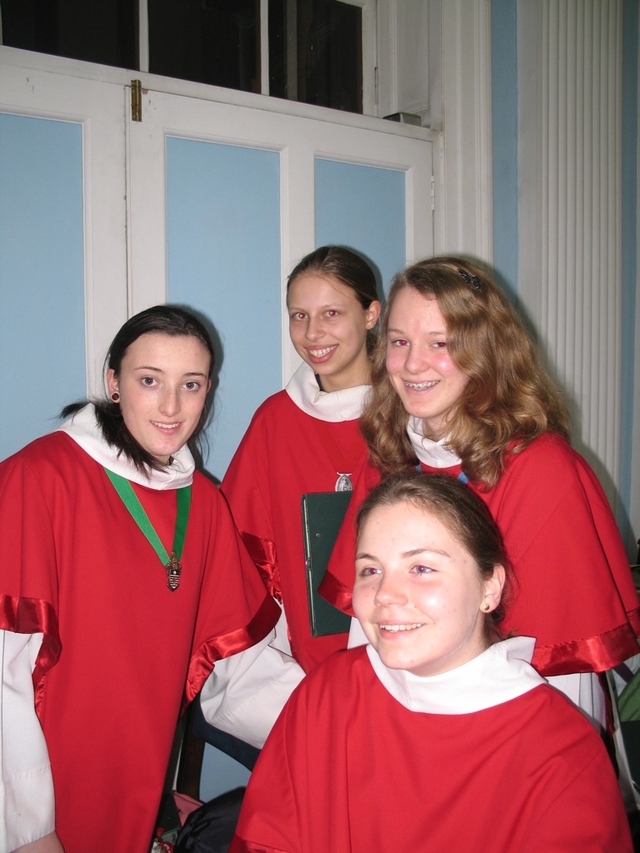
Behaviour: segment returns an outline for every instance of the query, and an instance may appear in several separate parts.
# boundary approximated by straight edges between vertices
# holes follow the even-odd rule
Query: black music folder
[[[352,491],[309,493],[302,496],[302,514],[310,623],[312,636],[321,636],[349,632],[351,617],[334,607],[318,594],[318,589],[326,571],[333,546],[341,526],[352,493]]]

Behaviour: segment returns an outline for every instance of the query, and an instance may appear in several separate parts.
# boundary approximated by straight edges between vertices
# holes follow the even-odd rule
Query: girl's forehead
[[[286,300],[291,303],[292,299],[301,299],[319,296],[331,299],[346,299],[357,298],[354,289],[339,279],[329,274],[309,271],[298,275],[290,284]]]
[[[365,534],[366,530],[374,526],[378,528],[385,527],[396,529],[399,523],[406,519],[411,519],[412,528],[429,530],[435,528],[446,532],[453,537],[457,539],[453,526],[449,520],[430,506],[411,499],[399,499],[394,501],[381,503],[373,507],[363,519],[360,526],[359,537]]]
[[[386,501],[374,506],[360,524],[359,534],[372,521],[376,526],[395,524],[405,516],[410,516],[415,526],[444,531],[462,547],[467,550],[463,532],[464,526],[457,517],[455,508],[440,507],[432,504],[427,500],[414,499],[410,497],[402,497],[389,502]]]
[[[199,337],[192,335],[173,336],[162,332],[146,332],[131,342],[123,355],[121,367],[127,369],[137,364],[148,367],[165,365],[167,362],[171,364],[178,361],[195,365],[200,372],[208,373],[211,365],[211,355],[207,347]]]
[[[159,350],[165,349],[172,350],[179,348],[188,348],[194,350],[201,349],[208,353],[208,349],[203,341],[196,335],[187,334],[173,335],[166,332],[153,330],[143,333],[133,340],[127,347],[127,351],[133,348],[151,348]]]

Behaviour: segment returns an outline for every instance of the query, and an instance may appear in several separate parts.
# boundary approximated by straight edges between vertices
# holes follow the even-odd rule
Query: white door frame
[[[102,359],[114,333],[128,315],[166,298],[164,138],[167,134],[277,150],[281,153],[282,282],[293,262],[314,247],[313,197],[314,157],[319,157],[402,170],[407,173],[407,260],[429,255],[434,252],[431,143],[438,137],[429,129],[242,92],[136,72],[144,90],[142,122],[132,122],[130,114],[131,71],[8,48],[0,47],[1,110],[83,123],[85,209],[86,321],[88,393],[96,393],[102,385]],[[291,373],[293,362],[287,335],[283,333],[283,380]],[[144,157],[144,187],[137,186],[139,171],[131,170],[135,157]],[[134,196],[144,199],[143,207],[131,201]],[[287,326],[283,299],[283,330]]]

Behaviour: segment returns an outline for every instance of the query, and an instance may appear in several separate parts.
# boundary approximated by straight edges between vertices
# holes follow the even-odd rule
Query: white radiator
[[[536,233],[521,233],[521,245],[531,239],[527,254],[525,300],[550,360],[573,404],[574,442],[595,468],[614,505],[619,466],[621,348],[621,47],[622,0],[544,0],[539,8],[540,35],[536,101],[539,106],[538,178],[532,176],[536,201]]]

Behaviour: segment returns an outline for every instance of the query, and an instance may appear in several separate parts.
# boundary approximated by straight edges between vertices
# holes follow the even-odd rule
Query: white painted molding
[[[432,6],[440,6],[440,0],[421,3],[408,3],[404,0],[378,0],[378,26],[377,30],[378,56],[378,115],[382,117],[400,112],[412,113],[419,116],[423,126],[429,125],[430,91],[431,87],[429,62],[430,58],[430,44],[429,33]]]
[[[590,3],[573,2],[562,4],[545,0],[539,3],[522,3],[519,7],[519,153],[520,175],[519,224],[519,293],[552,366],[570,400],[574,422],[574,443],[594,468],[615,511],[620,459],[621,351],[621,76],[622,0],[596,0]]]
[[[436,162],[436,253],[463,253],[491,262],[493,257],[492,180],[491,56],[490,3],[485,0],[446,0],[440,5],[441,85],[443,136],[441,155]]]

